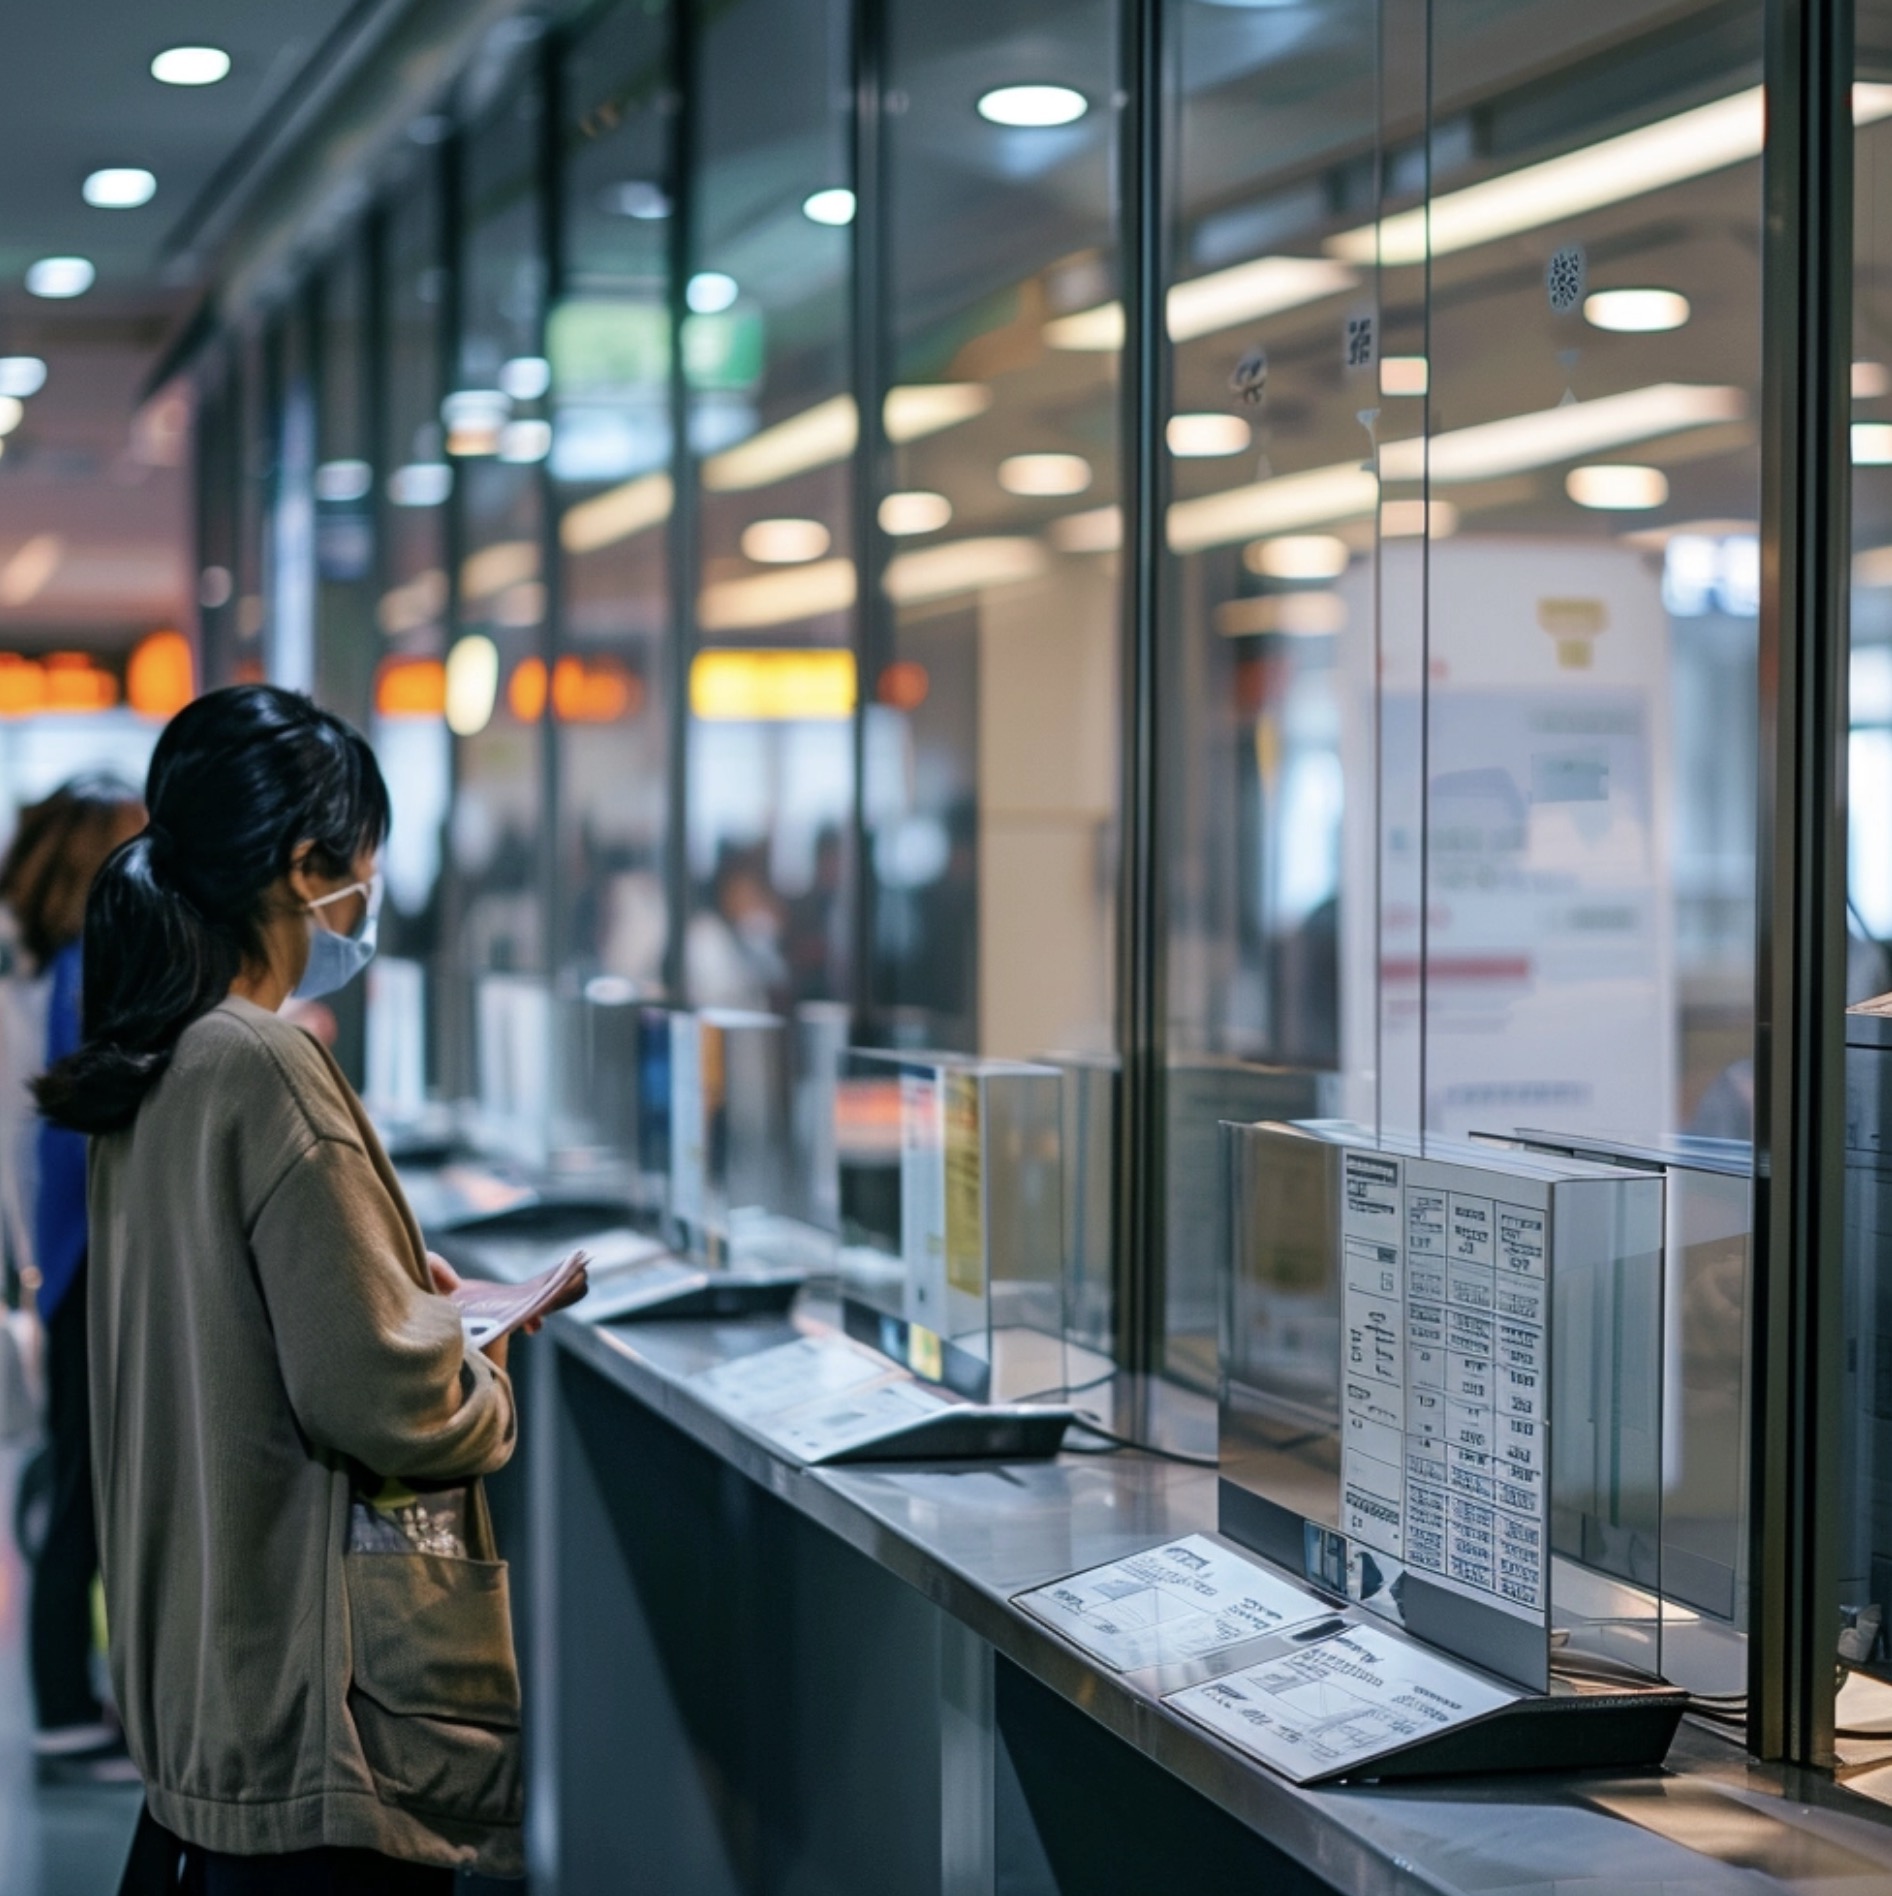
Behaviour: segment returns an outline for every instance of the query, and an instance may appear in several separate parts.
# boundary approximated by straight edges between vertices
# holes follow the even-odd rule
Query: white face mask
[[[362,918],[352,933],[344,935],[326,926],[320,919],[312,919],[309,957],[303,974],[293,990],[293,998],[311,1000],[335,993],[363,971],[375,954],[383,882],[378,872],[368,881],[351,884],[305,905],[312,918],[320,910],[352,894],[361,893],[366,899]]]

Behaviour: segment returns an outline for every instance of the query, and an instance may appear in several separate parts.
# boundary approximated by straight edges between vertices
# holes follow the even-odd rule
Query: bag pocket
[[[490,1824],[517,1824],[523,1807],[518,1735],[520,1703],[505,1562],[390,1553],[349,1555],[344,1561],[353,1650],[349,1706],[365,1760],[389,1799],[409,1808]]]

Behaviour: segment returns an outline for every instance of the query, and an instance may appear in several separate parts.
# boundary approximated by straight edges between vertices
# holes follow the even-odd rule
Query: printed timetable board
[[[1351,1539],[1431,1577],[1435,1583],[1525,1618],[1542,1618],[1548,1598],[1548,1182],[1459,1165],[1350,1148],[1342,1158],[1343,1322],[1341,1530]]]
[[[1584,1557],[1583,1537],[1560,1545],[1559,1523],[1631,1518],[1660,1500],[1660,1432],[1620,1390],[1621,1336],[1660,1320],[1662,1181],[1652,1175],[1468,1142],[1383,1140],[1340,1122],[1225,1127],[1232,1217],[1221,1431],[1223,1533],[1434,1644],[1540,1693],[1548,1688],[1555,1561]]]

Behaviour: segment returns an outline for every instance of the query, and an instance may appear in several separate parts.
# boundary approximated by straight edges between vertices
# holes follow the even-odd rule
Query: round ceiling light
[[[977,112],[990,123],[1013,128],[1046,128],[1062,126],[1083,118],[1090,106],[1083,93],[1064,85],[1036,83],[1004,86],[985,92],[977,102]]]
[[[154,174],[145,169],[134,167],[115,167],[97,170],[87,176],[82,184],[82,194],[86,204],[100,208],[136,208],[149,202],[155,194],[157,186]]]
[[[513,401],[526,402],[538,400],[545,396],[551,386],[552,372],[549,360],[539,356],[518,356],[502,363],[497,378],[501,391]]]
[[[11,434],[20,424],[24,417],[24,405],[18,398],[9,396],[0,396],[0,436]]]
[[[705,271],[692,276],[687,283],[685,292],[686,302],[691,311],[698,314],[715,314],[728,310],[736,302],[739,292],[735,279],[723,272]]]
[[[42,359],[32,356],[0,356],[0,395],[16,397],[28,397],[38,392],[47,379],[47,367]]]
[[[1585,319],[1600,330],[1623,333],[1654,333],[1678,329],[1689,321],[1691,307],[1687,297],[1676,291],[1657,288],[1626,288],[1593,292],[1584,302]]]
[[[803,201],[802,212],[809,220],[825,226],[840,227],[851,224],[856,214],[856,197],[852,190],[842,187],[831,187],[814,192]]]
[[[803,518],[771,518],[753,522],[743,530],[740,542],[742,554],[751,561],[762,564],[798,564],[820,559],[828,550],[832,540],[828,528],[819,521]]]
[[[1215,412],[1177,414],[1167,423],[1166,440],[1170,452],[1178,458],[1213,458],[1241,453],[1250,445],[1251,427],[1241,417]]]
[[[660,221],[669,217],[671,210],[671,199],[661,185],[649,180],[629,180],[613,187],[606,195],[607,206],[617,214],[640,221]]]
[[[50,299],[69,299],[84,294],[97,279],[93,263],[83,257],[46,257],[38,260],[29,267],[25,279],[26,289],[35,296]]]
[[[1337,536],[1324,534],[1282,536],[1253,543],[1244,550],[1243,560],[1250,571],[1262,576],[1293,581],[1330,580],[1346,571],[1351,555],[1347,542]]]
[[[1566,478],[1566,491],[1571,499],[1585,508],[1609,511],[1631,511],[1651,509],[1662,505],[1668,497],[1668,477],[1658,468],[1627,464],[1595,464],[1573,468]]]
[[[1026,453],[1012,456],[1001,462],[998,469],[998,479],[1001,486],[1014,495],[1033,497],[1067,496],[1085,491],[1091,484],[1092,470],[1088,461],[1079,455],[1064,453]]]
[[[222,49],[208,46],[176,46],[158,53],[151,62],[150,70],[153,77],[164,83],[177,86],[202,86],[217,83],[227,76],[231,67],[230,55]]]
[[[911,490],[887,494],[880,503],[877,518],[882,531],[894,537],[922,534],[938,530],[950,522],[954,510],[945,495],[927,490]]]

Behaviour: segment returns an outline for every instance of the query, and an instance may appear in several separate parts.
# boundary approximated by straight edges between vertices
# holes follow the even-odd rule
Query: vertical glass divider
[[[692,0],[671,0],[673,11],[669,44],[671,68],[670,222],[668,255],[670,466],[673,490],[668,530],[672,661],[669,669],[665,881],[668,915],[663,964],[665,996],[674,1003],[686,1001],[685,938],[690,917],[692,888],[688,855],[689,703],[690,675],[695,649],[699,580],[696,468],[690,441],[690,399],[684,356],[684,330],[689,314],[687,291],[692,259],[698,22]]]
[[[856,0],[852,10],[852,149],[855,213],[851,227],[851,376],[858,417],[851,500],[857,577],[855,615],[856,701],[852,726],[852,902],[848,988],[854,1019],[853,1038],[872,1043],[877,1015],[873,976],[875,888],[867,814],[867,728],[871,694],[888,652],[886,609],[881,586],[885,555],[877,511],[887,463],[880,421],[886,386],[885,206],[882,101],[885,67],[885,12],[880,0]]]
[[[1122,0],[1118,171],[1121,218],[1120,261],[1125,317],[1120,407],[1123,480],[1123,633],[1119,883],[1116,987],[1120,1085],[1118,1104],[1113,1261],[1113,1352],[1121,1370],[1143,1375],[1161,1367],[1164,1300],[1164,1074],[1166,1034],[1159,738],[1159,626],[1164,545],[1162,419],[1167,409],[1163,181],[1164,102],[1170,77],[1161,0]]]
[[[1843,1221],[1844,797],[1848,615],[1850,286],[1852,246],[1852,8],[1848,0],[1772,0],[1767,10],[1763,374],[1754,1190],[1752,1611],[1748,1678],[1748,1746],[1759,1757],[1815,1766],[1832,1763],[1838,1622],[1836,1536],[1840,1491]]]
[[[534,469],[539,489],[540,567],[543,602],[539,646],[546,679],[540,763],[543,836],[548,839],[539,868],[539,888],[546,918],[543,943],[547,973],[564,965],[567,910],[561,824],[562,741],[553,688],[554,673],[563,648],[563,567],[560,552],[559,504],[548,451]],[[557,32],[543,35],[539,48],[540,113],[537,182],[541,277],[537,345],[540,356],[549,356],[551,318],[555,300],[562,292],[566,266],[562,182],[566,99],[562,82],[566,36]],[[556,413],[556,389],[548,389],[548,406]]]

